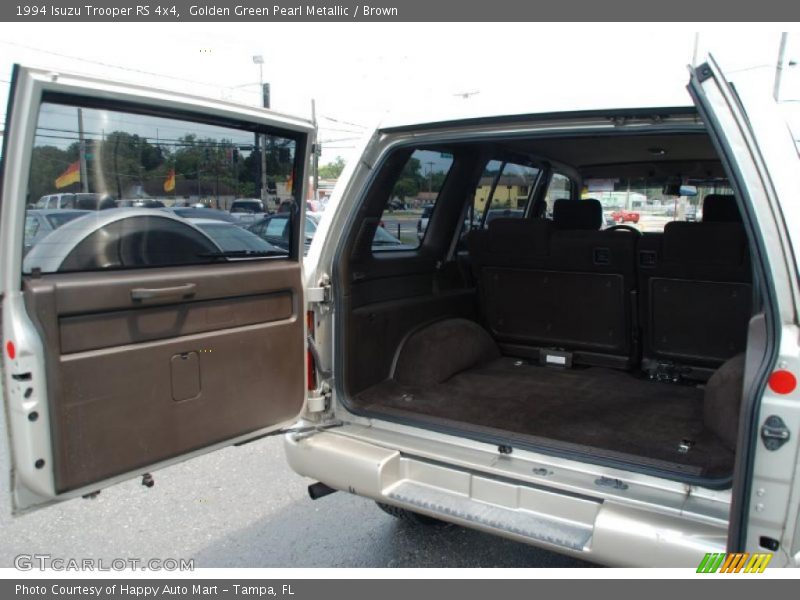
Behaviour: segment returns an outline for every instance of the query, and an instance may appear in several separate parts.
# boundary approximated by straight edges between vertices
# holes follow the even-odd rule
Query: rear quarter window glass
[[[453,163],[453,156],[445,152],[417,149],[410,156],[393,186],[381,216],[372,245],[373,251],[408,250],[417,249],[424,239],[428,224],[433,214],[437,200]]]

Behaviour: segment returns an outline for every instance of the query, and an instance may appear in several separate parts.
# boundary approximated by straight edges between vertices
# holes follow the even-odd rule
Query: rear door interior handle
[[[135,288],[131,290],[131,299],[136,301],[174,297],[180,297],[187,298],[195,295],[196,291],[196,284],[192,283],[187,283],[182,285],[159,288]]]

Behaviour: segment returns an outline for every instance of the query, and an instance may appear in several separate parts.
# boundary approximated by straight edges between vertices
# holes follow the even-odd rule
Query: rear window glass
[[[582,198],[594,198],[600,201],[603,208],[603,227],[622,224],[634,227],[643,232],[661,232],[668,223],[674,221],[702,221],[704,199],[710,195],[733,196],[733,190],[728,181],[722,178],[705,179],[677,178],[672,179],[619,177],[621,178],[588,179],[583,181]]]
[[[438,197],[453,163],[452,155],[445,152],[418,149],[412,153],[394,184],[372,243],[373,251],[400,250],[412,250],[418,248],[423,240]]]
[[[84,215],[86,213],[74,211],[66,211],[62,212],[49,213],[46,218],[54,230],[66,223]]]

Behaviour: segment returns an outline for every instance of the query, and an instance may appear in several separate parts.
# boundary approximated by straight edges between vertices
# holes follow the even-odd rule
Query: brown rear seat
[[[643,368],[650,370],[666,361],[691,366],[714,368],[745,349],[748,323],[751,313],[751,274],[746,235],[733,196],[711,195],[705,199],[703,221],[699,223],[673,222],[667,224],[663,234],[648,234],[640,239],[637,250],[643,336]]]
[[[603,211],[597,200],[558,200],[554,207],[554,221],[522,219],[498,219],[491,222],[488,230],[474,232],[467,241],[480,293],[482,312],[488,329],[507,354],[537,356],[540,348],[560,348],[573,353],[573,360],[578,363],[620,367],[630,367],[636,354],[633,332],[635,275],[635,237],[627,233],[599,231]]]

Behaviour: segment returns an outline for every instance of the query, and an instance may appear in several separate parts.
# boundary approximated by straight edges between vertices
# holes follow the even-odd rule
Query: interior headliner
[[[710,139],[705,132],[689,133],[627,134],[614,133],[589,136],[519,139],[507,140],[500,145],[508,151],[567,165],[577,170],[583,178],[619,176],[644,177],[663,177],[680,175],[691,178],[715,178],[726,176]]]

